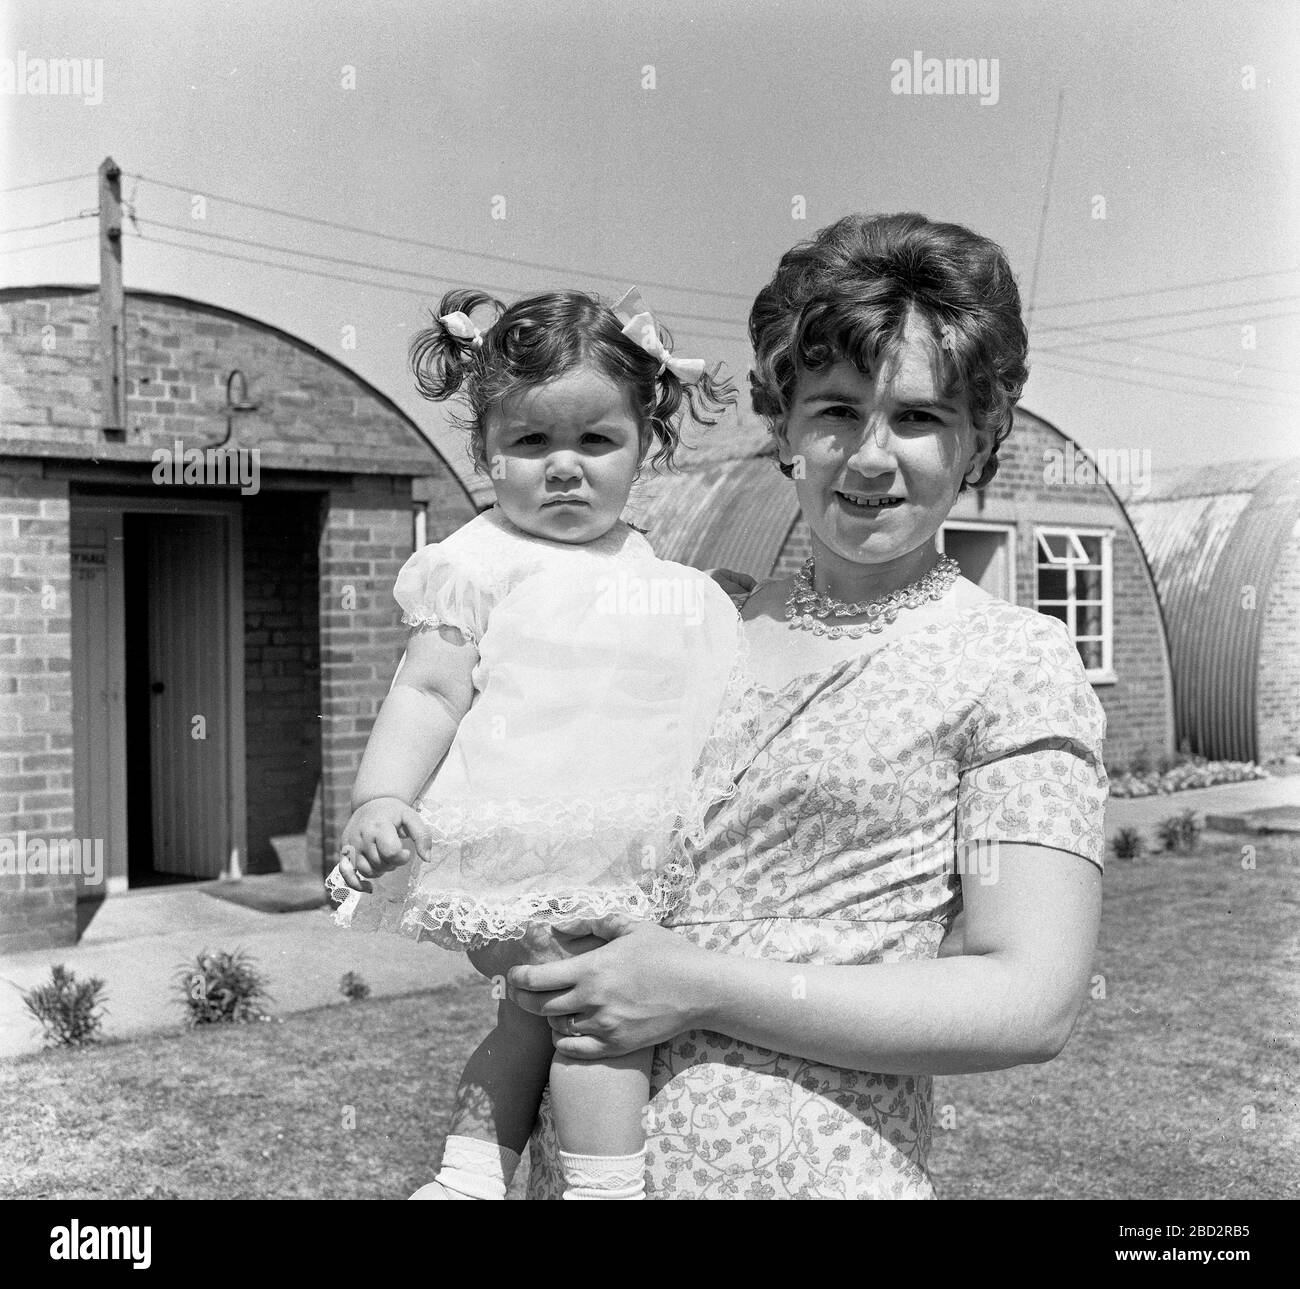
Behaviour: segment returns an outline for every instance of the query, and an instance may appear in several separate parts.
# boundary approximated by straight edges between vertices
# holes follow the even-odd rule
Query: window
[[[950,522],[943,525],[938,534],[938,549],[956,560],[964,577],[998,598],[1015,603],[1015,526]]]
[[[1036,529],[1036,609],[1063,622],[1076,645],[1090,680],[1113,680],[1112,594],[1111,589],[1111,536],[1107,532],[1060,528]]]

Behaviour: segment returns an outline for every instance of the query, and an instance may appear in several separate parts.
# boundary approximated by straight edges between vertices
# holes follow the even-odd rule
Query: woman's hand
[[[606,940],[590,935],[560,933],[544,922],[536,922],[527,927],[520,939],[493,942],[481,948],[468,951],[469,961],[481,975],[495,981],[499,976],[504,982],[511,967],[562,961],[603,946]]]
[[[525,1011],[548,1018],[554,1033],[555,1051],[576,1059],[600,1059],[635,1052],[701,1026],[707,1014],[707,979],[710,954],[663,927],[617,914],[598,920],[569,923],[562,934],[578,937],[594,935],[609,943],[563,962],[513,967],[507,974],[508,997]],[[568,1034],[570,1016],[576,1022],[578,1037]]]
[[[757,584],[756,579],[747,574],[720,568],[704,570],[730,598],[743,600],[752,592]]]
[[[364,803],[354,812],[344,830],[340,847],[342,858],[338,866],[339,873],[348,887],[356,891],[370,892],[372,888],[368,880],[409,862],[412,857],[411,846],[423,857],[428,855],[431,839],[429,828],[410,805],[397,797],[381,797]]]

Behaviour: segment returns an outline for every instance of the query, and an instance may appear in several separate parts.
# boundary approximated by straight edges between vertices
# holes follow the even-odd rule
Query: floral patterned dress
[[[1062,624],[1043,615],[990,598],[876,649],[763,692],[766,708],[736,795],[712,814],[688,901],[665,924],[706,949],[809,964],[858,965],[933,958],[962,903],[960,873],[986,873],[998,841],[1060,848],[1102,866],[1106,778],[1101,759],[1105,716]],[[712,1032],[691,1031],[655,1048],[647,1134],[647,1198],[934,1198],[927,1166],[932,1117],[931,1077],[846,1070],[767,1050]],[[562,1189],[548,1099],[544,1099],[532,1145],[528,1198],[559,1199]]]

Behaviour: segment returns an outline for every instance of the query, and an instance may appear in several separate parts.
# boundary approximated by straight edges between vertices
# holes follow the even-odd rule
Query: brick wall
[[[235,416],[235,442],[260,448],[266,459],[301,468],[331,469],[341,462],[369,462],[369,468],[396,454],[424,460],[426,471],[434,459],[415,430],[352,374],[324,360],[313,347],[273,329],[208,306],[138,293],[127,293],[127,445],[147,451],[183,440],[189,447],[218,442],[226,432],[226,379],[234,368],[245,373],[248,400],[259,404],[256,412]],[[0,433],[83,450],[102,445],[99,393],[97,292],[66,289],[49,291],[0,290]]]
[[[321,649],[320,705],[325,745],[322,763],[320,808],[308,833],[308,850],[326,873],[336,862],[339,836],[350,814],[350,791],[372,726],[402,654],[407,632],[391,592],[397,574],[414,547],[409,486],[405,497],[382,485],[387,481],[358,480],[353,487],[332,489],[329,495],[319,546]],[[430,542],[445,535],[445,523],[428,533]]]
[[[1261,632],[1259,668],[1257,674],[1256,715],[1258,735],[1258,758],[1263,762],[1300,754],[1300,522],[1297,522],[1281,554],[1266,606]]]
[[[793,576],[801,567],[811,553],[811,531],[806,521],[800,516],[793,526],[778,556],[770,575],[774,578],[787,578]]]
[[[271,494],[249,497],[243,508],[245,649],[244,664],[245,692],[247,842],[246,870],[253,873],[278,871],[278,861],[270,837],[306,831],[320,774],[319,533],[323,494]]]
[[[0,460],[0,836],[14,838],[19,831],[48,840],[74,836],[72,767],[71,644],[69,609],[68,499],[67,483],[43,479],[35,468],[21,461]],[[75,879],[72,875],[0,874],[0,953],[70,944],[76,939]]]

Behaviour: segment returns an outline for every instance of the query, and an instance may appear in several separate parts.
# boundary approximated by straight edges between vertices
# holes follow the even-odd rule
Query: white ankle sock
[[[565,1184],[562,1199],[569,1200],[606,1199],[617,1200],[645,1200],[645,1149],[632,1154],[619,1156],[597,1156],[573,1154],[559,1150],[559,1161]]]
[[[435,1180],[448,1189],[470,1198],[488,1200],[503,1200],[521,1158],[511,1149],[490,1141],[462,1136],[448,1136],[441,1168]]]

